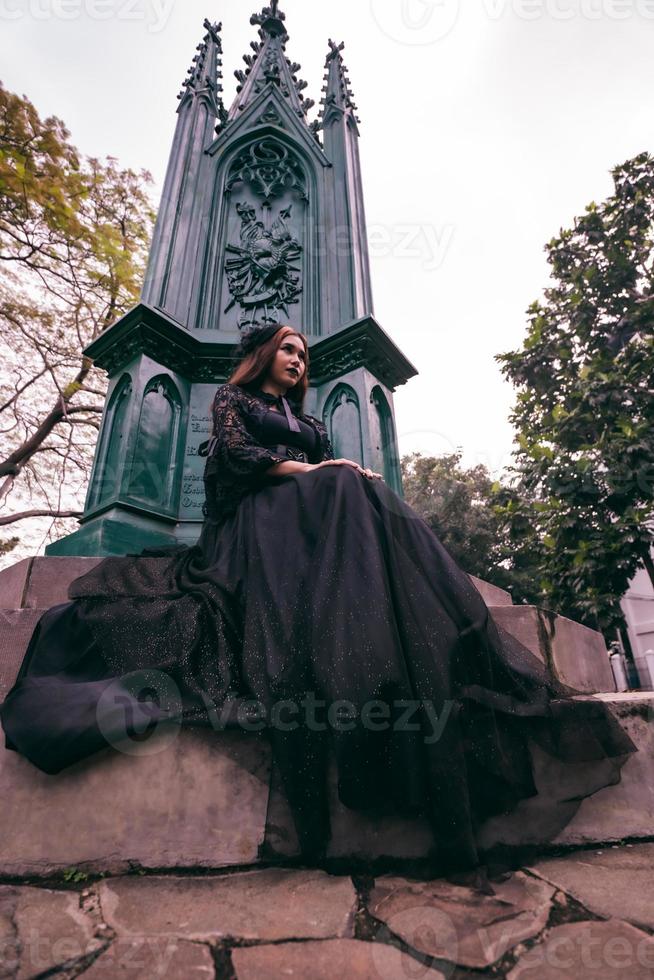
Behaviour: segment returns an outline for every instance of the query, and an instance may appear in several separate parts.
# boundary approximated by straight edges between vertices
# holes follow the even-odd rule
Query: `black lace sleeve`
[[[257,441],[246,426],[247,410],[242,394],[238,386],[227,383],[217,389],[212,408],[214,446],[212,450],[221,479],[228,482],[250,481],[276,463],[285,461],[286,457],[274,453]]]
[[[309,462],[316,463],[328,459],[335,459],[334,455],[333,448],[328,435],[327,429],[323,422],[311,415],[305,415],[304,417],[310,420],[317,432],[319,445],[318,448],[319,458],[311,458]]]

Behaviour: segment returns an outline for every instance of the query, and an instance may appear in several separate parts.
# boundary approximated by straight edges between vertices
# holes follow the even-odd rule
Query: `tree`
[[[103,163],[94,158],[81,159],[62,121],[53,116],[42,121],[30,101],[9,92],[0,84],[0,353],[3,361],[0,382],[0,527],[38,516],[54,517],[56,531],[68,529],[58,520],[80,514],[82,495],[87,485],[106,389],[105,379],[81,351],[137,301],[154,217],[145,186],[153,181],[148,171],[121,170],[111,156]]]
[[[546,246],[553,284],[545,290],[544,299],[530,305],[527,336],[522,349],[495,356],[519,393],[511,419],[517,429],[517,447],[510,473],[516,497],[503,502],[506,521],[530,530],[523,544],[533,552],[535,540],[541,552],[540,592],[548,605],[610,635],[624,624],[620,603],[636,570],[643,564],[654,583],[652,558],[654,486],[654,292],[652,288],[654,213],[654,157],[644,153],[612,170],[614,193],[601,204],[591,203],[572,229],[564,230]]]
[[[512,491],[494,482],[483,463],[468,469],[461,468],[461,451],[436,457],[423,457],[416,452],[401,459],[404,495],[407,503],[423,518],[463,569],[470,574],[510,592],[515,602],[535,602],[539,597],[535,582],[538,577],[538,552],[530,553],[525,547],[518,562],[511,562],[514,550],[512,535],[513,525],[508,526],[503,512]]]

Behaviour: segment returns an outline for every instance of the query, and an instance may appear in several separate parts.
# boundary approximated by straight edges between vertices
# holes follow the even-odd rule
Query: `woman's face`
[[[270,369],[270,379],[280,386],[288,388],[293,387],[306,371],[306,357],[304,345],[302,339],[294,334],[288,334],[282,341]]]

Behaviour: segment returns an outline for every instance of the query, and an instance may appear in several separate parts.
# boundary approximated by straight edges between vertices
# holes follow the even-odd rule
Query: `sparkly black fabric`
[[[619,779],[620,768],[635,746],[601,701],[572,701],[573,691],[552,680],[538,658],[492,621],[481,595],[426,524],[391,488],[341,463],[279,478],[266,474],[284,418],[271,410],[276,398],[221,385],[214,404],[218,451],[207,460],[208,515],[196,546],[108,559],[70,585],[71,602],[51,608],[36,626],[17,681],[0,709],[7,747],[23,754],[45,772],[54,773],[122,738],[140,738],[152,728],[176,721],[188,726],[241,727],[270,740],[274,761],[306,856],[320,855],[330,835],[326,769],[334,757],[341,803],[356,810],[428,817],[439,857],[448,867],[473,867],[479,860],[477,830],[486,817],[511,811],[519,801],[536,795],[531,745],[544,750],[565,783],[570,816],[583,797]],[[292,435],[314,460],[333,457],[324,425],[308,416],[297,416],[303,425]],[[553,833],[544,819],[532,832],[537,841]]]

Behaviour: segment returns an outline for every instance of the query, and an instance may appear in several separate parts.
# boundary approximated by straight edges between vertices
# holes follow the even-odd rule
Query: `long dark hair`
[[[307,339],[304,335],[291,326],[284,325],[268,340],[256,347],[241,360],[228,379],[228,383],[237,384],[243,386],[259,384],[263,382],[276,357],[277,352],[288,335],[298,336],[303,343],[305,355],[305,370],[294,386],[287,390],[286,396],[297,405],[299,412],[303,412],[304,402],[308,388],[309,364],[309,351]]]

